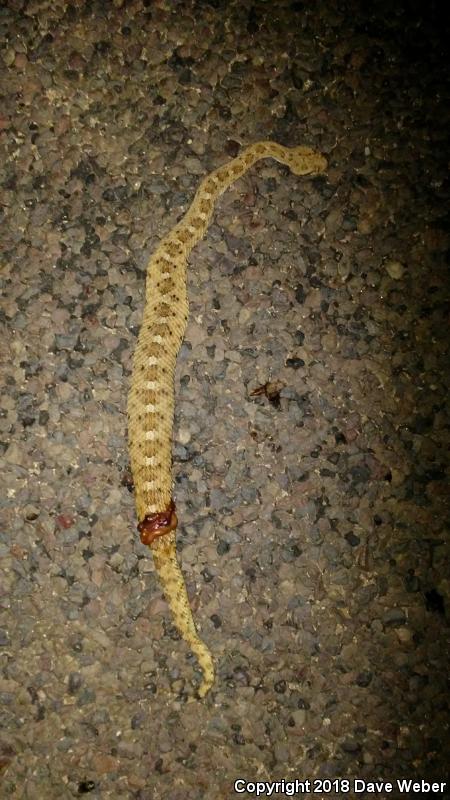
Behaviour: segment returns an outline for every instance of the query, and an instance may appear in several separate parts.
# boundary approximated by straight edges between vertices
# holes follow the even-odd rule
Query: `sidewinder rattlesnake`
[[[272,141],[254,143],[238,156],[206,176],[202,181],[186,214],[162,240],[148,263],[146,285],[146,299],[142,323],[134,355],[128,406],[129,447],[141,541],[152,549],[155,565],[176,626],[197,658],[204,677],[197,694],[204,698],[214,682],[214,663],[209,649],[198,636],[190,607],[183,576],[177,560],[175,534],[177,519],[172,494],[172,436],[174,405],[174,373],[177,355],[182,342],[188,317],[188,303],[186,281],[187,259],[194,246],[203,238],[211,218],[217,198],[259,159],[270,157],[288,166],[296,176],[323,172],[327,163],[324,157],[308,147],[287,148]]]

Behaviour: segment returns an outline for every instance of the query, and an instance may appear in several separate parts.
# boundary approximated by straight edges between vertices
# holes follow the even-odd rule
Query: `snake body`
[[[152,549],[156,569],[177,628],[197,658],[204,677],[197,694],[203,698],[214,683],[214,664],[210,651],[198,635],[193,618],[183,576],[177,560],[175,532],[177,521],[172,494],[172,436],[174,405],[174,375],[176,360],[183,338],[188,317],[188,304],[186,280],[187,259],[192,249],[203,237],[209,224],[217,198],[259,159],[270,157],[286,165],[297,175],[323,172],[326,167],[326,158],[308,147],[287,148],[272,141],[254,143],[238,156],[204,177],[186,214],[162,240],[150,259],[147,270],[146,299],[141,327],[133,359],[131,385],[128,400],[128,424],[131,467],[135,489],[135,500],[141,541]]]

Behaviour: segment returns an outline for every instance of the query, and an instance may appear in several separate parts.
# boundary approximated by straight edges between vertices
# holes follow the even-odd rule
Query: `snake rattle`
[[[142,322],[133,360],[131,383],[128,399],[128,424],[131,467],[135,489],[135,500],[141,541],[151,548],[157,572],[176,627],[197,658],[204,677],[197,693],[203,698],[214,683],[214,664],[210,651],[198,635],[193,618],[183,576],[177,559],[175,534],[177,519],[172,493],[172,437],[174,406],[174,375],[176,360],[183,339],[188,317],[188,304],[186,280],[187,259],[192,249],[203,237],[207,229],[218,197],[259,159],[270,157],[288,166],[296,176],[323,172],[327,164],[325,157],[306,146],[288,148],[269,140],[249,145],[240,155],[209,174],[202,181],[186,214],[161,241],[147,265],[146,298]]]

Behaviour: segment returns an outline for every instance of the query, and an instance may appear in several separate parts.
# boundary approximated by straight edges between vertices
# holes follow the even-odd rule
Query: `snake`
[[[187,273],[188,258],[193,248],[205,235],[218,198],[257,161],[269,157],[285,165],[297,176],[323,173],[328,163],[323,155],[307,146],[287,147],[272,141],[260,141],[247,146],[241,153],[203,178],[186,213],[161,241],[151,256],[147,267],[144,312],[132,360],[131,380],[127,405],[129,450],[131,471],[134,486],[136,511],[141,542],[152,550],[155,567],[176,628],[195,656],[203,675],[197,693],[199,698],[205,697],[215,682],[215,667],[211,652],[199,635],[193,618],[185,583],[178,559],[176,544],[177,513],[173,496],[172,447],[175,394],[174,377],[177,356],[183,340],[188,318]]]

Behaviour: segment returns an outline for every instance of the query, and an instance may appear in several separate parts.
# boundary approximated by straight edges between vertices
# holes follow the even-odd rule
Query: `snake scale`
[[[161,241],[148,263],[146,285],[146,298],[142,322],[133,360],[131,383],[128,400],[129,447],[139,531],[142,542],[151,548],[156,569],[177,628],[198,660],[204,677],[197,694],[204,698],[214,682],[214,664],[210,651],[198,635],[193,618],[183,576],[177,559],[175,534],[177,519],[172,494],[172,436],[174,405],[174,375],[176,360],[183,338],[188,317],[188,304],[186,280],[187,259],[192,249],[204,236],[211,218],[217,198],[259,159],[270,157],[288,166],[296,176],[323,172],[327,162],[322,155],[305,146],[289,148],[270,141],[254,143],[243,150],[241,154],[209,174],[202,180],[191,204],[184,216]]]

